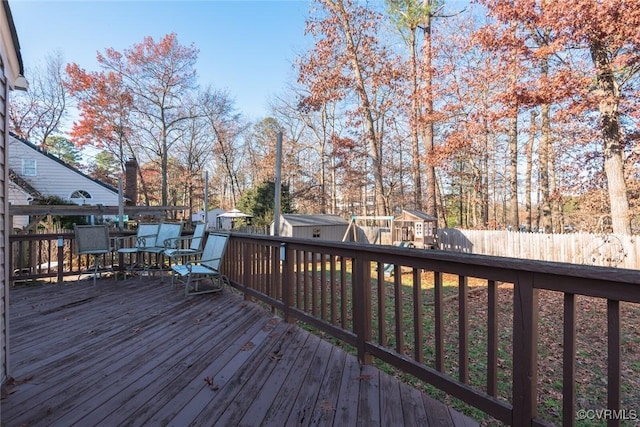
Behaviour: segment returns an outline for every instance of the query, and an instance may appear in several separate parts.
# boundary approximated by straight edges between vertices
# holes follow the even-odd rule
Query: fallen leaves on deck
[[[242,351],[248,351],[254,348],[255,346],[256,345],[252,342],[247,342],[239,349]]]
[[[214,379],[208,376],[204,378],[204,382],[208,385],[209,388],[214,391],[218,390],[220,387],[216,384],[214,383]]]
[[[2,387],[0,394],[0,400],[6,398],[15,392],[17,386],[30,382],[35,376],[31,375],[19,380],[12,377],[8,377]]]

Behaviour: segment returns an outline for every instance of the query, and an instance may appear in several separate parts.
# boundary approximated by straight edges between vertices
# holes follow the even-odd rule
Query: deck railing
[[[621,327],[621,304],[636,311],[640,302],[640,271],[597,267],[359,244],[233,234],[223,264],[224,271],[237,289],[277,310],[289,321],[300,320],[352,346],[363,364],[376,358],[431,385],[506,424],[517,425],[543,425],[555,423],[571,426],[578,420],[606,419],[609,425],[619,425],[621,420],[638,418],[637,401],[627,401],[621,392],[621,344],[640,343],[639,330],[624,331]],[[604,311],[605,325],[606,381],[599,385],[606,399],[598,409],[586,408],[583,398],[577,408],[576,352],[579,298],[596,298],[606,302]],[[547,328],[559,329],[561,337],[557,346],[544,349],[545,356],[561,360],[553,382],[560,389],[561,411],[552,421],[539,414],[539,358],[543,340],[539,340],[539,333],[546,334]],[[561,324],[541,324],[539,295],[542,291],[560,296]],[[509,300],[500,299],[506,290]]]
[[[625,330],[627,314],[640,315],[640,271],[533,261],[475,255],[315,240],[304,240],[233,233],[223,263],[224,271],[237,289],[277,310],[288,321],[299,320],[353,347],[362,363],[371,363],[376,359],[396,369],[399,374],[407,373],[482,411],[502,423],[516,425],[543,425],[550,422],[571,426],[581,417],[587,422],[594,418],[607,419],[609,425],[619,425],[621,420],[637,420],[639,395],[633,378],[637,378],[640,331],[634,323]],[[76,255],[72,233],[11,236],[11,282],[50,278],[61,282],[65,276],[78,275],[90,260]],[[602,334],[605,343],[596,351],[605,355],[604,375],[590,389],[602,389],[603,400],[592,402],[580,394],[584,381],[578,377],[584,344],[578,332],[584,322],[597,322],[596,316],[604,317]],[[554,383],[561,402],[559,415],[550,420],[541,409],[540,392],[542,379]],[[549,325],[540,312],[549,308],[540,293],[557,295],[558,323]],[[581,301],[591,297],[602,302],[603,310],[584,313]],[[557,372],[539,374],[544,360],[561,360]],[[123,265],[123,260],[115,253],[102,259],[104,265]],[[550,347],[546,335],[558,331],[560,340]],[[630,386],[624,382],[623,371],[631,380]],[[630,356],[635,359],[629,364],[624,361]],[[114,237],[133,233],[113,233]],[[586,345],[598,347],[598,341]]]
[[[93,259],[88,255],[77,255],[74,232],[62,232],[60,233],[47,233],[10,235],[10,263],[11,267],[10,282],[13,283],[46,279],[61,282],[68,276],[77,276],[85,272],[89,264],[93,264]],[[135,245],[135,231],[122,231],[110,230],[114,252],[98,257],[98,262],[102,268],[117,271],[123,271],[133,263],[138,261],[135,255],[118,253],[116,249]],[[184,232],[183,235],[188,236],[191,232]],[[183,246],[189,242],[182,242]],[[132,255],[135,259],[129,259]]]

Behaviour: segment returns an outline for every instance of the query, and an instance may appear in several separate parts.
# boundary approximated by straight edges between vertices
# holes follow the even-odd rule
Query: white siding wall
[[[28,146],[15,138],[11,137],[9,147],[11,154],[9,161],[10,168],[18,174],[40,192],[45,195],[55,195],[69,201],[72,193],[77,190],[85,190],[93,197],[84,202],[88,205],[95,205],[100,204],[108,206],[118,206],[118,194],[87,178]],[[22,164],[24,159],[36,159],[37,176],[22,176]],[[76,203],[81,204],[78,200],[72,200]]]
[[[15,183],[9,182],[8,194],[8,198],[11,203],[17,205],[25,205],[29,204],[30,198],[29,194],[25,192],[17,185]],[[29,217],[25,215],[17,215],[13,217],[12,229],[22,229],[27,226],[29,221]]]

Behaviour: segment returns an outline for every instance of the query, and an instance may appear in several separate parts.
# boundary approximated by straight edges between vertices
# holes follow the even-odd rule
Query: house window
[[[314,228],[312,233],[312,237],[315,238],[320,238],[320,229],[318,228]]]
[[[22,159],[22,176],[37,176],[37,164],[35,159]]]
[[[72,199],[91,199],[92,197],[90,193],[84,190],[77,190],[73,192],[70,197]]]

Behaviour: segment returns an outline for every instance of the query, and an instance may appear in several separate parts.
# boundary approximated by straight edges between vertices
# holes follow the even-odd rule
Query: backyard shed
[[[414,210],[403,210],[401,214],[395,217],[393,223],[393,241],[394,245],[401,245],[412,246],[418,248],[432,249],[437,248],[437,218],[420,211]]]
[[[305,214],[282,214],[280,219],[279,236],[309,239],[316,239],[336,241],[342,241],[349,224],[350,223],[338,215],[326,214],[309,215]],[[274,222],[271,225],[271,234],[274,234]]]

